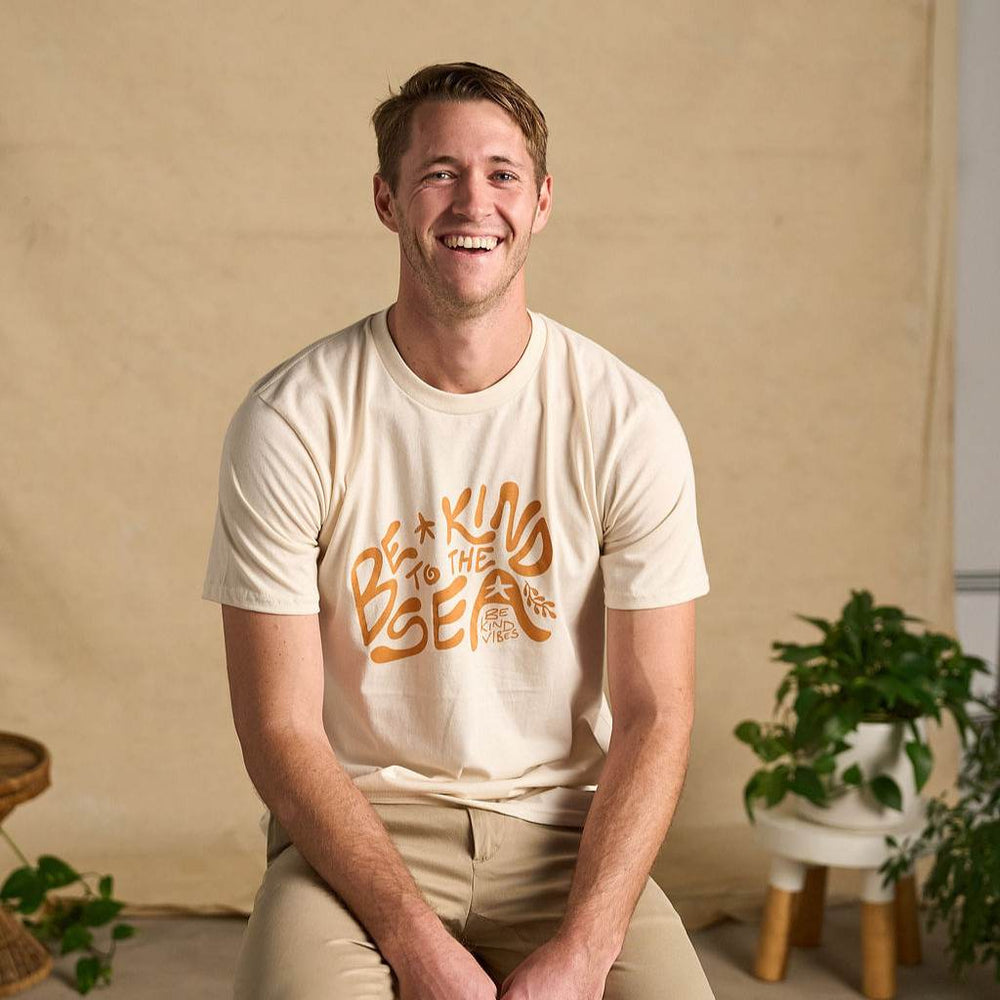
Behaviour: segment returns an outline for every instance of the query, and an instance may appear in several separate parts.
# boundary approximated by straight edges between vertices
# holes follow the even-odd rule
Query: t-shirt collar
[[[406,364],[390,335],[386,318],[390,306],[368,317],[368,329],[384,367],[401,390],[417,402],[432,409],[455,413],[477,412],[493,408],[507,401],[529,381],[538,366],[545,345],[547,329],[542,314],[527,309],[532,322],[528,343],[514,367],[498,381],[484,389],[469,393],[454,393],[442,390],[424,381]]]

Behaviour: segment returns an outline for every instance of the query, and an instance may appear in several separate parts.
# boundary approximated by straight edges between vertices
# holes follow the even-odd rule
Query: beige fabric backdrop
[[[698,719],[686,791],[654,873],[693,928],[728,912],[753,913],[763,896],[766,862],[742,813],[741,790],[756,761],[730,734],[742,717],[766,718],[781,671],[770,659],[772,639],[803,641],[814,633],[794,613],[835,615],[855,586],[952,630],[951,383],[956,20],[953,2],[637,2],[621,8],[567,1],[499,5],[296,3],[0,2],[0,322],[7,387],[1,398],[0,728],[40,737],[53,751],[53,788],[14,812],[4,826],[31,857],[52,852],[85,869],[116,874],[116,895],[134,905],[248,911],[263,867],[262,807],[245,773],[230,714],[219,609],[198,599],[214,514],[219,453],[226,422],[253,379],[295,350],[394,300],[398,249],[370,205],[375,142],[367,117],[386,92],[426,62],[471,59],[508,71],[536,97],[549,120],[555,213],[529,259],[529,304],[597,340],[663,387],[687,431],[697,471],[699,513],[713,593],[699,603]],[[953,730],[934,736],[940,757],[932,792],[952,781],[957,756]],[[0,874],[17,862],[0,846]]]

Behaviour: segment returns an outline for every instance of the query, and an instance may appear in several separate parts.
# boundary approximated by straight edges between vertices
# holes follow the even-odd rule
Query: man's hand
[[[496,985],[472,954],[441,925],[441,932],[429,937],[423,937],[407,951],[406,956],[392,964],[398,982],[400,1000],[497,1000]]]
[[[505,1000],[602,1000],[607,976],[612,964],[598,960],[584,947],[557,935],[534,951],[513,970],[502,983],[498,997]]]

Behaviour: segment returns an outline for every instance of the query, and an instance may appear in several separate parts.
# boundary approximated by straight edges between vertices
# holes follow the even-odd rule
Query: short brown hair
[[[411,118],[416,108],[425,101],[456,101],[491,100],[512,116],[524,135],[528,151],[533,163],[536,187],[539,191],[546,174],[546,150],[548,131],[543,113],[531,97],[516,83],[502,72],[471,62],[426,65],[404,83],[400,91],[383,100],[370,117],[376,133],[379,165],[378,173],[388,184],[392,193],[396,195],[401,160],[409,145]]]

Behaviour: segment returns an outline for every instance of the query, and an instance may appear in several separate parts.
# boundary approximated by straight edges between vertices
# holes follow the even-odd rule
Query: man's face
[[[544,228],[551,206],[552,175],[545,176],[540,197],[523,133],[513,119],[492,101],[478,100],[466,102],[428,102],[418,106],[411,120],[410,144],[402,159],[396,197],[378,174],[374,177],[376,206],[384,224],[399,235],[401,254],[400,289],[431,300],[434,311],[455,317],[474,317],[490,311],[516,280],[523,286],[523,272],[532,234]],[[453,249],[445,243],[447,236],[497,237],[494,249]]]

